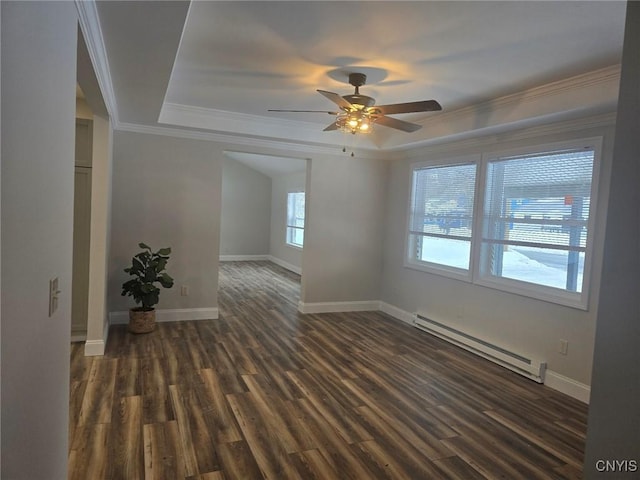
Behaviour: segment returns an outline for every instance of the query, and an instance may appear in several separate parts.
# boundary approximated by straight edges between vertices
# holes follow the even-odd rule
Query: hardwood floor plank
[[[172,409],[168,386],[166,369],[164,366],[164,359],[161,357],[145,357],[141,359],[141,374],[143,390],[143,424],[149,424],[166,422],[174,419],[173,409]]]
[[[489,477],[484,477],[481,473],[474,469],[472,467],[457,456],[435,460],[434,465],[442,472],[435,478],[439,478],[455,480],[485,480]]]
[[[242,441],[220,444],[218,447],[222,469],[225,479],[232,480],[243,480],[254,479],[259,480],[263,478],[261,471],[246,441]]]
[[[216,446],[215,434],[217,427],[210,422],[209,415],[212,409],[200,401],[200,394],[205,385],[198,385],[193,388],[178,387],[181,393],[181,400],[183,413],[179,416],[184,417],[184,421],[188,422],[190,437],[183,440],[192,444],[196,459],[198,472],[209,472],[221,470],[220,463]],[[178,421],[179,427],[181,427],[181,420],[176,411],[176,417]]]
[[[70,378],[71,382],[79,382],[88,380],[92,364],[95,357],[86,357],[84,354],[84,343],[71,343],[71,359]]]
[[[122,357],[118,359],[118,366],[116,374],[116,379],[114,389],[114,395],[116,399],[121,397],[138,396],[142,394],[142,382],[140,368],[140,359],[136,357]]]
[[[276,433],[278,439],[286,453],[291,453],[300,451],[304,449],[294,435],[294,431],[290,427],[294,422],[289,418],[289,414],[286,409],[286,404],[274,394],[273,389],[270,388],[263,378],[258,375],[243,375],[243,379],[248,387],[252,399],[257,409],[256,413],[267,419],[267,428]]]
[[[184,406],[183,399],[178,386],[170,384],[169,389],[179,437],[179,453],[184,464],[185,476],[190,477],[198,474],[198,468],[194,445],[192,441],[191,423],[189,419],[189,415]]]
[[[111,418],[116,372],[118,361],[117,359],[101,358],[103,359],[95,359],[92,363],[78,418],[77,425],[108,423]]]
[[[308,426],[309,433],[322,456],[331,467],[332,471],[338,472],[338,478],[347,479],[362,479],[375,478],[367,466],[350,448],[348,444],[341,435],[337,435],[332,425],[325,421],[323,417],[308,398],[294,401],[300,420]]]
[[[281,433],[271,428],[268,417],[266,418],[258,414],[259,406],[250,392],[241,394],[233,394],[226,396],[253,456],[260,469],[264,478],[275,480],[289,478],[301,478],[292,468],[292,463],[288,461],[288,455],[279,435]]]
[[[339,478],[339,475],[327,461],[320,451],[316,449],[312,449],[293,453],[290,456],[297,470],[302,474],[303,478],[310,480],[318,480],[335,478]]]
[[[109,424],[99,423],[98,424],[81,426],[80,431],[76,437],[76,442],[69,454],[69,480],[85,480],[87,479],[98,480],[108,479],[107,475],[109,460],[108,452],[109,436]]]
[[[178,426],[176,421],[163,422],[165,423],[147,424],[143,425],[144,452],[145,480],[185,479],[185,470],[184,461],[180,454]]]
[[[574,441],[558,428],[555,432],[545,427],[537,427],[505,413],[501,412],[487,411],[486,415],[527,439],[535,445],[545,450],[568,464],[577,468],[582,468],[583,459],[582,457],[584,448],[579,441]]]
[[[109,452],[109,478],[123,480],[138,478],[144,478],[144,465],[142,411],[142,396],[121,397],[114,407],[110,432]]]
[[[73,445],[76,432],[78,425],[79,416],[87,385],[87,381],[72,381],[70,383],[70,398],[69,427],[69,446]]]
[[[226,398],[224,384],[221,380],[216,370],[210,369],[205,369],[200,372],[203,383],[201,389],[197,390],[198,402],[202,411],[205,415],[205,420],[215,442],[219,444],[237,442],[243,440],[240,429]],[[239,390],[244,393],[244,388]]]
[[[317,414],[321,418],[330,425],[347,444],[373,439],[372,435],[359,421],[353,410],[348,406],[343,405],[324,389],[319,384],[314,376],[305,371],[298,372],[287,372],[288,374],[300,388],[307,392],[305,398]]]

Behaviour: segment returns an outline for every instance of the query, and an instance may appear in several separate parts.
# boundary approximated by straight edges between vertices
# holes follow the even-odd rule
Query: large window
[[[305,207],[305,192],[289,192],[287,195],[287,217],[286,240],[287,244],[302,248],[304,241]]]
[[[415,165],[412,172],[413,178],[408,245],[407,265],[446,275],[456,275],[464,280],[529,296],[581,308],[587,308],[590,250],[593,222],[591,207],[595,190],[593,179],[597,164],[599,140],[590,140],[585,144],[538,149],[539,153],[524,153],[505,155],[485,155],[483,159],[467,164]],[[476,176],[482,178],[475,193]]]

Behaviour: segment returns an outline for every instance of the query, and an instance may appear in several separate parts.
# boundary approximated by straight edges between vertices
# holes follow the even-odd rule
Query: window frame
[[[457,279],[469,283],[582,310],[588,310],[591,294],[594,251],[598,211],[598,196],[602,158],[602,148],[603,138],[599,136],[557,142],[533,144],[525,146],[499,150],[491,150],[472,156],[444,158],[412,163],[409,169],[409,194],[405,234],[404,267],[429,273]],[[487,180],[489,164],[500,159],[536,156],[567,150],[576,150],[590,147],[594,153],[590,191],[589,214],[586,225],[583,278],[581,292],[571,292],[564,289],[488,274],[484,270],[482,254],[483,242],[483,223],[485,208]],[[451,166],[476,163],[476,175],[471,238],[470,264],[468,272],[462,269],[411,259],[409,254],[413,243],[411,237],[412,207],[414,196],[413,176],[415,171],[422,168]]]
[[[306,196],[305,191],[301,190],[293,190],[287,191],[286,202],[286,210],[285,233],[285,245],[294,248],[302,250],[304,247],[304,234],[306,223]],[[296,195],[300,194],[304,195],[305,201],[305,209],[302,228],[296,225],[291,225],[290,222],[291,217],[289,209],[290,209],[290,195]],[[301,230],[303,233],[303,243],[301,244],[295,243],[289,239],[293,237],[292,230]]]
[[[481,155],[472,155],[439,160],[431,160],[418,162],[411,164],[409,181],[410,183],[410,193],[408,201],[404,259],[404,266],[409,268],[465,281],[472,282],[474,265],[473,258],[473,242],[476,225],[475,218],[478,199],[479,177],[479,166],[481,159]],[[469,240],[470,246],[470,257],[469,268],[465,269],[427,261],[414,259],[410,257],[409,252],[415,249],[415,243],[412,238],[412,213],[414,201],[414,172],[421,169],[445,167],[465,166],[466,165],[475,165],[476,169],[472,213],[472,234]]]

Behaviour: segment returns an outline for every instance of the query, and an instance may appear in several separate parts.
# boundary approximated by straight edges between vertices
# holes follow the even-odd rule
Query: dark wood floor
[[[447,344],[379,312],[311,315],[298,314],[299,277],[268,262],[230,262],[220,264],[219,320],[161,323],[152,334],[133,336],[122,326],[112,326],[105,357],[83,357],[81,343],[72,347],[69,478],[83,480],[116,479],[237,479],[242,480],[265,479],[536,479],[581,478],[587,410],[583,404]]]

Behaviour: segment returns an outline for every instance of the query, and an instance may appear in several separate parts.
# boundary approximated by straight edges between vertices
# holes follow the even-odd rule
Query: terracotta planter
[[[149,333],[155,329],[156,321],[156,314],[155,309],[147,310],[149,311],[134,309],[129,309],[129,323],[128,328],[129,332],[137,334],[142,333]]]

